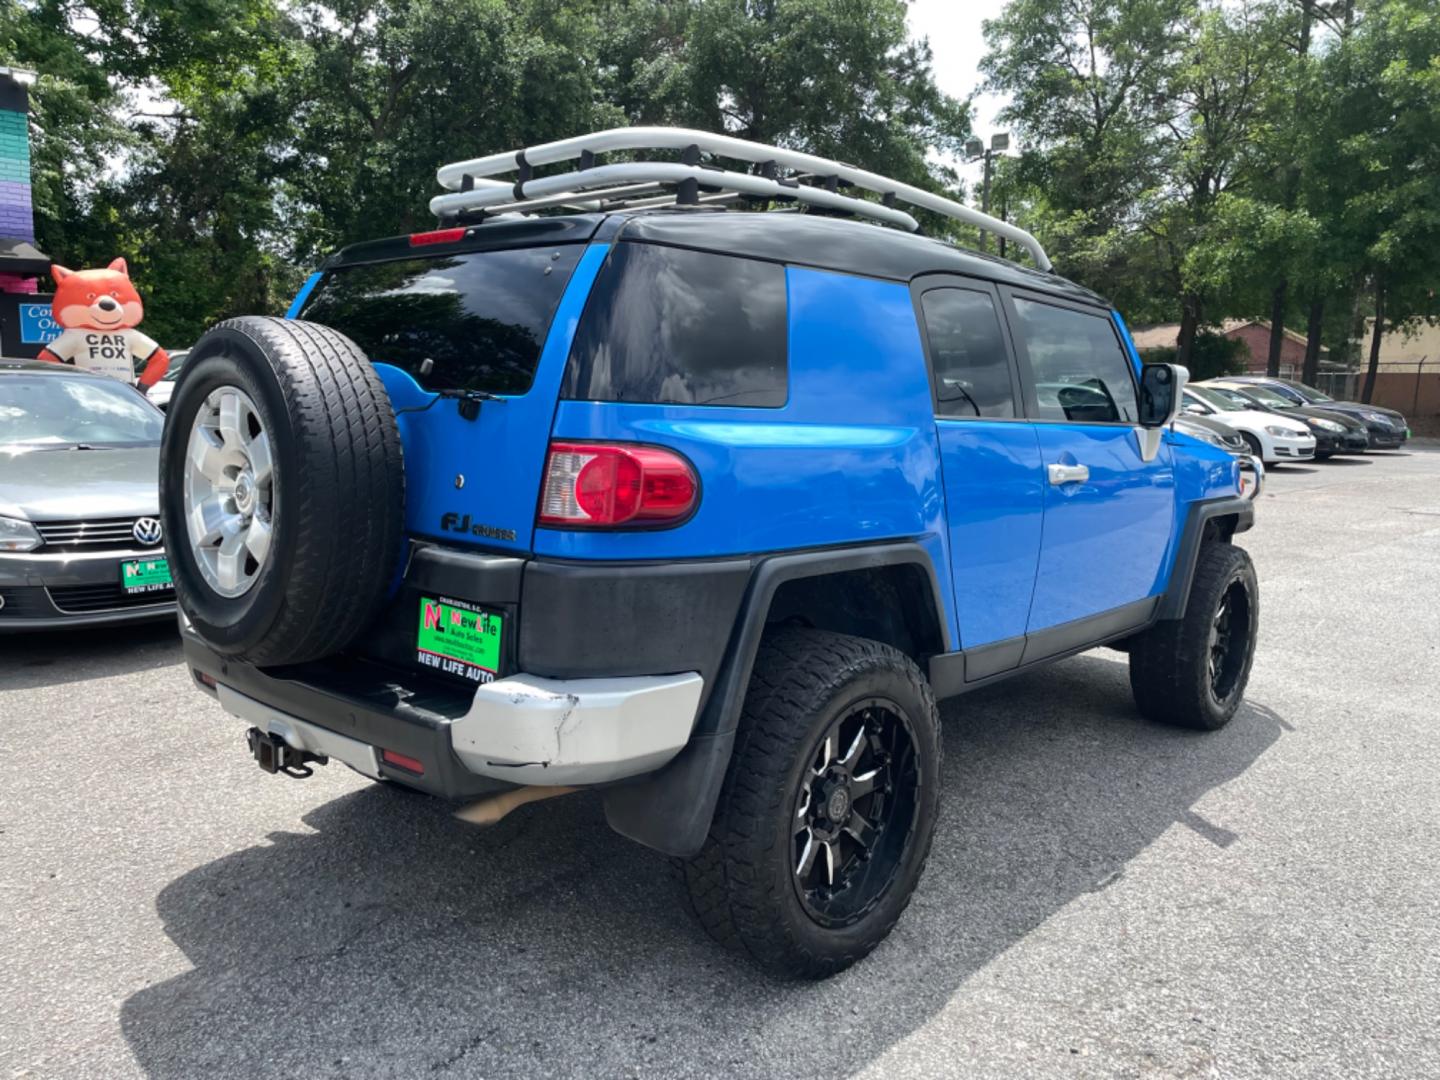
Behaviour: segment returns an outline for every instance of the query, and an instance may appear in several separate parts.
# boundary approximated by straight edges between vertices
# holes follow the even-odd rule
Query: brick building
[[[1219,329],[1227,337],[1244,342],[1248,350],[1246,358],[1246,372],[1250,374],[1266,374],[1271,324],[1268,320],[1236,320],[1226,320]],[[1306,340],[1304,335],[1288,328],[1283,331],[1279,375],[1284,378],[1299,378],[1303,365]],[[1131,333],[1139,350],[1162,347],[1175,348],[1178,339],[1179,323],[1171,323],[1134,329]],[[1328,350],[1322,347],[1319,354],[1322,368],[1328,367]]]

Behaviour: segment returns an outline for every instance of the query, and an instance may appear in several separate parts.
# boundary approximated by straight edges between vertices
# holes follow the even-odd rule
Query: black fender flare
[[[1184,617],[1201,545],[1204,539],[1207,525],[1217,519],[1234,516],[1236,520],[1232,534],[1250,530],[1254,521],[1254,506],[1252,500],[1239,496],[1234,496],[1193,502],[1189,504],[1188,512],[1171,571],[1170,577],[1155,614],[1155,621],[1180,619]]]
[[[787,581],[848,571],[915,564],[926,574],[945,650],[953,647],[938,574],[927,550],[916,541],[904,541],[757,556],[727,647],[725,657],[687,745],[665,767],[632,783],[606,789],[604,804],[608,824],[622,835],[670,856],[688,857],[699,851],[709,830],[732,753],[743,700],[775,592]]]

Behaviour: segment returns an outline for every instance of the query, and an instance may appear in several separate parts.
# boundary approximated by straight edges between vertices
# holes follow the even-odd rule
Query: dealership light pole
[[[994,158],[1003,154],[1009,147],[1010,135],[1002,132],[992,134],[989,149],[985,148],[983,141],[978,138],[970,138],[965,145],[966,159],[967,163],[979,160],[983,161],[982,200],[982,212],[989,214],[990,197]],[[988,247],[988,232],[981,230],[979,240],[980,250],[985,251]]]

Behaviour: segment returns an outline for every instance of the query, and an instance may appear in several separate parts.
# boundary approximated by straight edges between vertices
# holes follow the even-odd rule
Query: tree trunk
[[[1384,330],[1384,314],[1385,293],[1383,283],[1377,276],[1375,284],[1375,322],[1371,341],[1368,366],[1361,399],[1364,404],[1371,404],[1378,369],[1380,346]]]
[[[1177,339],[1176,363],[1190,368],[1195,337],[1198,332],[1201,312],[1199,298],[1188,294],[1182,300],[1182,317]]]
[[[1318,366],[1321,343],[1325,302],[1322,294],[1317,290],[1310,303],[1307,326],[1307,339],[1301,378],[1300,382],[1314,386],[1318,376]]]
[[[1288,285],[1288,281],[1282,278],[1273,291],[1266,373],[1270,378],[1278,377],[1280,372],[1280,362],[1284,339],[1284,322]]]

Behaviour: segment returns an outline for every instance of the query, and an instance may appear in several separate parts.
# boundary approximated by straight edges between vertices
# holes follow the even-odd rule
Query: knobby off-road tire
[[[1135,700],[1142,714],[1153,721],[1200,730],[1218,730],[1230,721],[1241,703],[1252,666],[1258,629],[1259,599],[1255,572],[1247,552],[1229,543],[1212,541],[1201,544],[1184,618],[1161,622],[1131,641],[1130,678]]]
[[[351,642],[376,615],[399,560],[404,512],[404,471],[398,430],[388,396],[362,350],[347,338],[326,326],[275,318],[243,317],[216,324],[192,349],[169,410],[163,439],[160,490],[167,549],[179,605],[200,637],[217,651],[261,666],[297,663],[333,654]],[[245,540],[238,555],[209,524],[191,528],[201,494],[210,517]],[[188,463],[196,453],[206,458],[203,470]],[[194,537],[212,528],[205,543]]]
[[[907,906],[928,856],[938,814],[941,750],[936,704],[928,684],[909,657],[881,643],[828,632],[788,629],[767,636],[758,655],[743,708],[735,751],[708,839],[696,857],[677,864],[694,914],[715,940],[743,952],[769,971],[787,977],[822,978],[841,971],[869,953],[887,936]],[[803,876],[807,837],[815,854]],[[824,861],[830,843],[835,843],[833,865]],[[873,819],[880,826],[870,834],[864,828]],[[843,885],[832,891],[827,875]],[[856,832],[839,825],[843,817]]]

